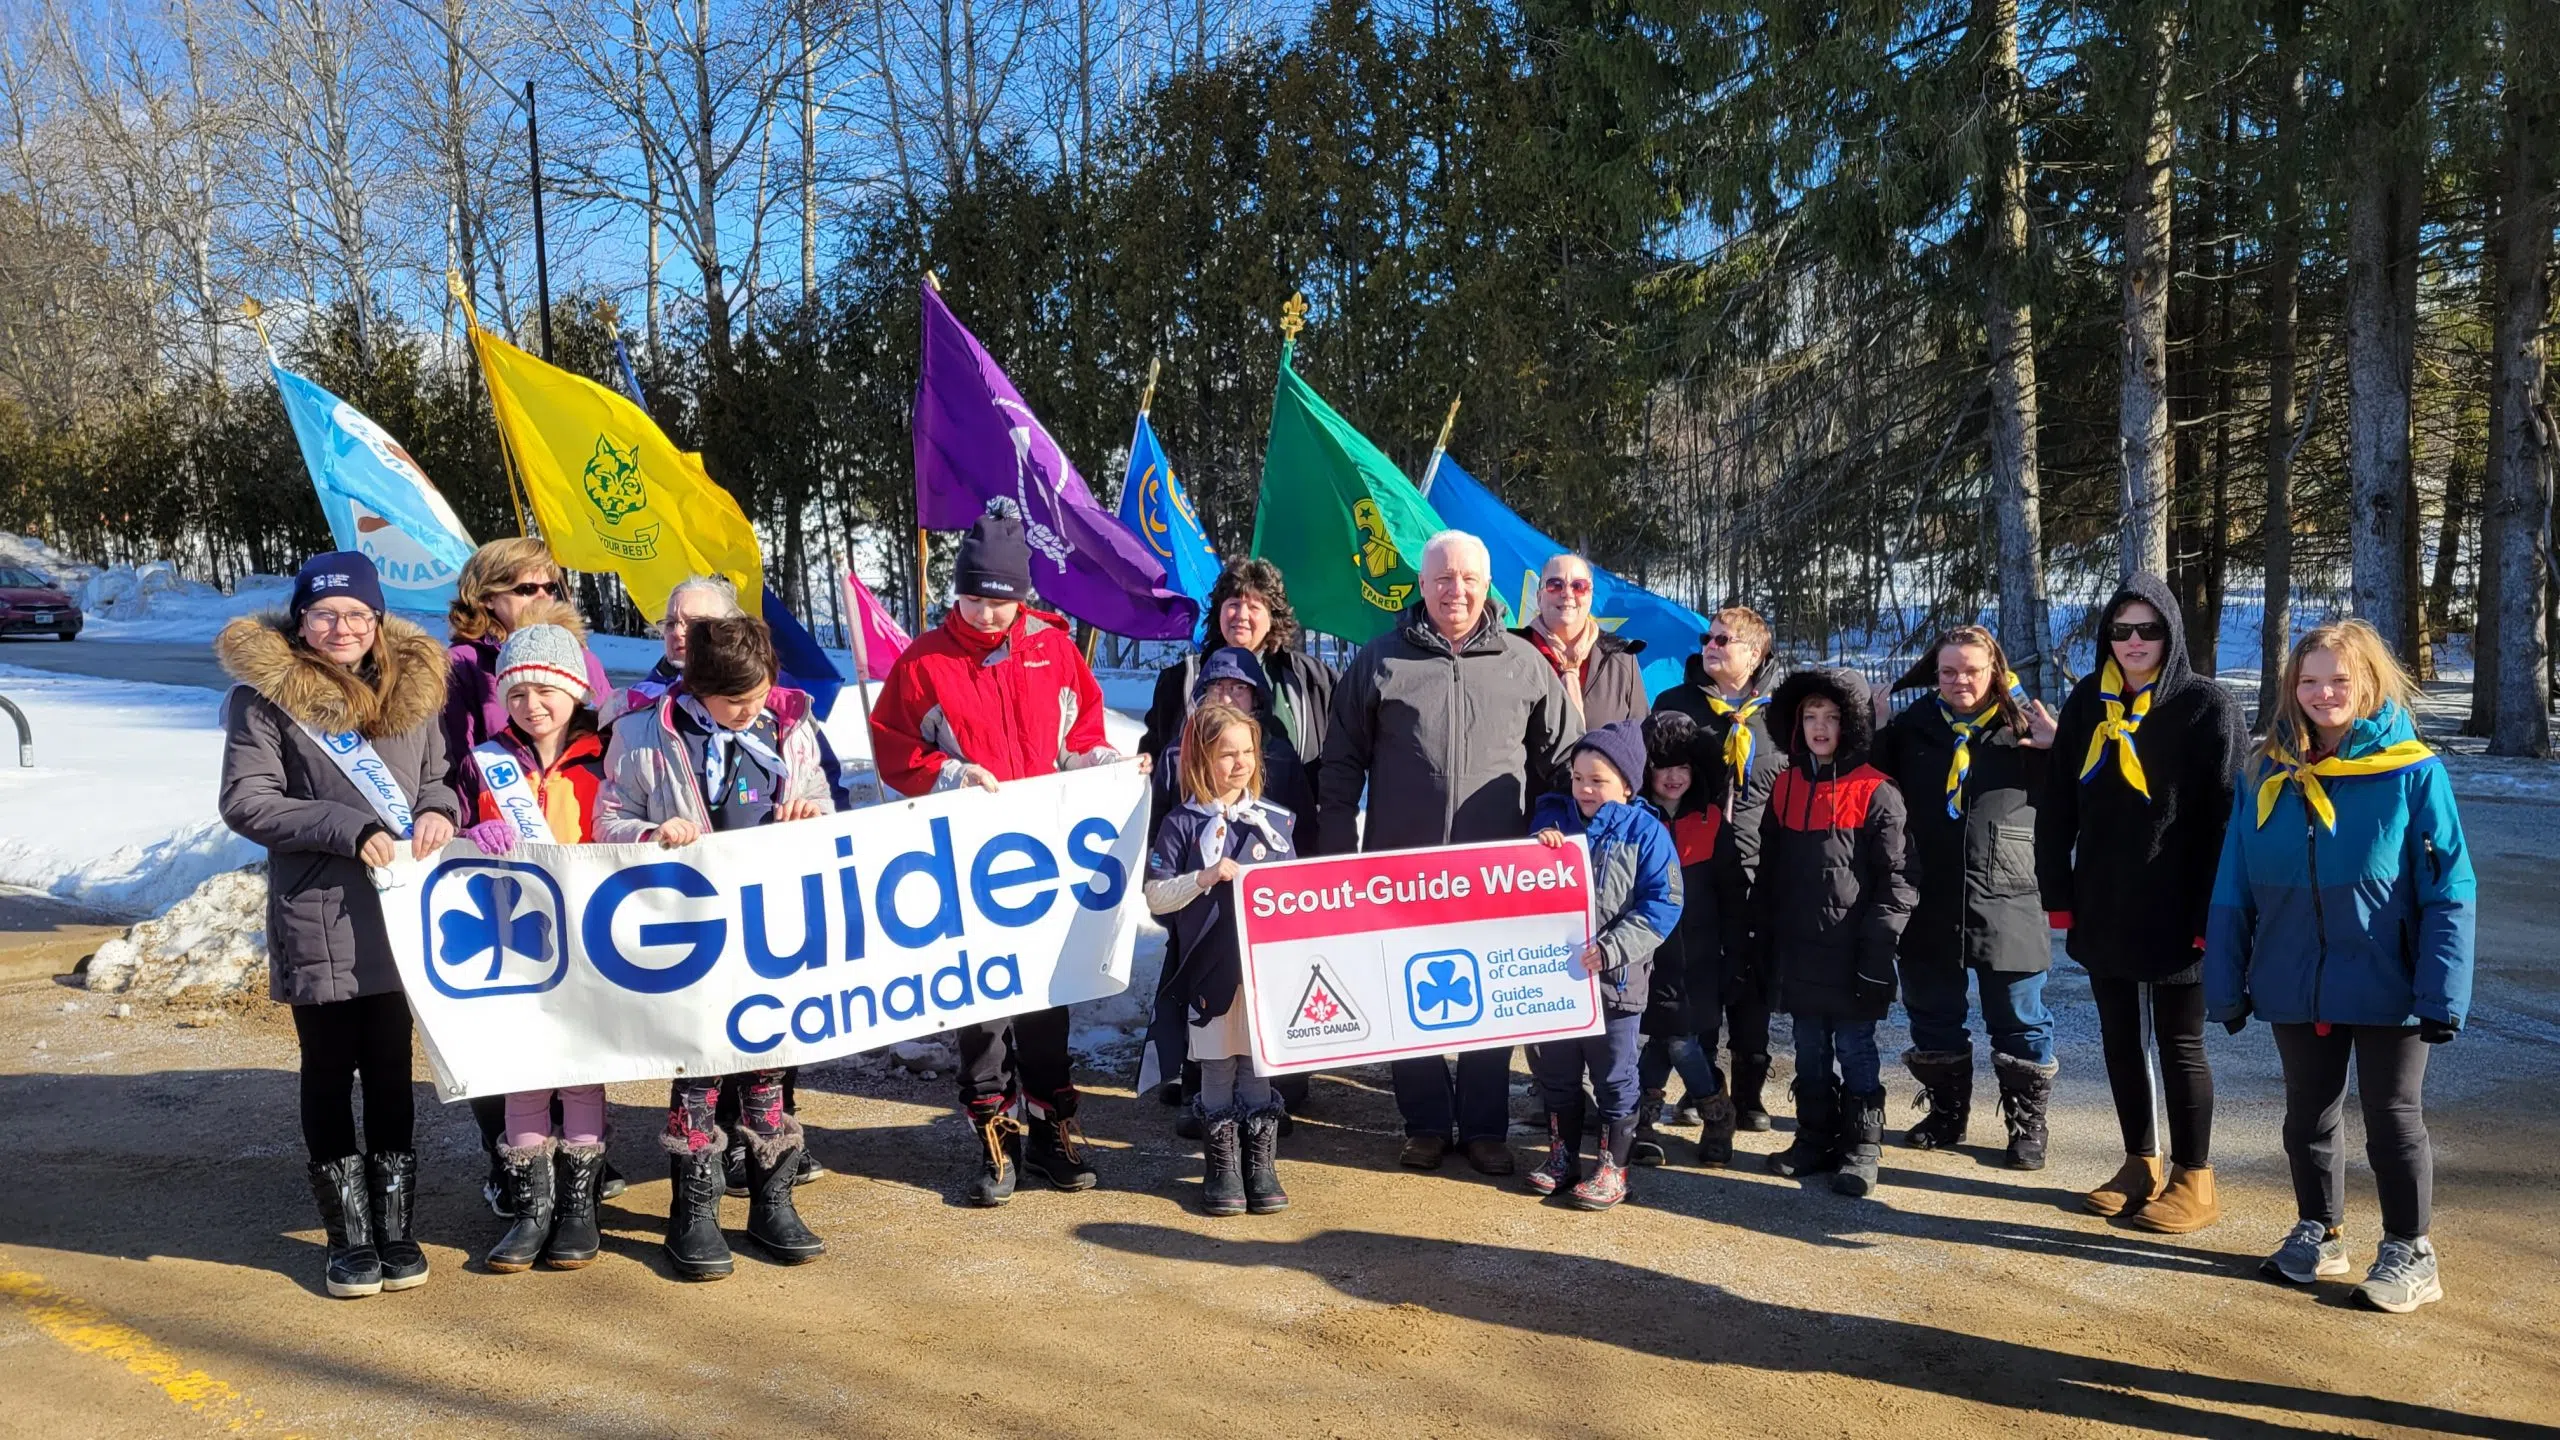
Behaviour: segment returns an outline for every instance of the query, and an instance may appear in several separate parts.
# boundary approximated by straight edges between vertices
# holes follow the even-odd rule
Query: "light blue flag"
[[[1204,637],[1213,619],[1209,612],[1209,597],[1222,568],[1146,416],[1142,411],[1137,420],[1117,515],[1164,567],[1170,588],[1198,602],[1202,616],[1194,639]]]
[[[453,599],[455,581],[475,545],[456,516],[417,463],[376,423],[315,383],[270,361],[271,368],[337,548],[362,552],[378,569],[388,605],[400,610],[442,612]]]
[[[1546,561],[1566,549],[1522,520],[1447,454],[1439,457],[1426,494],[1446,525],[1481,537],[1491,554],[1494,589],[1516,603],[1514,613],[1523,622],[1537,613],[1539,577]],[[1649,696],[1680,682],[1688,658],[1695,654],[1708,623],[1694,611],[1633,584],[1593,563],[1592,612],[1602,625],[1622,638],[1645,643],[1639,658]]]

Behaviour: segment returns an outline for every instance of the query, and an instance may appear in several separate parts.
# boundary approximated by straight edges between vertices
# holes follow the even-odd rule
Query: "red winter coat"
[[[954,611],[941,626],[918,638],[895,662],[872,712],[874,760],[884,784],[905,796],[956,786],[962,765],[978,764],[1006,783],[1051,774],[1108,750],[1101,691],[1062,617],[1024,607],[1009,631],[992,635],[967,626]]]

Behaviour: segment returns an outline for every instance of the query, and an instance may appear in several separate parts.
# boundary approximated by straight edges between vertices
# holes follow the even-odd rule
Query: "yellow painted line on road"
[[[113,1361],[162,1392],[174,1404],[221,1423],[222,1430],[239,1435],[268,1432],[266,1413],[230,1384],[195,1368],[139,1330],[117,1321],[99,1308],[50,1285],[39,1276],[21,1270],[0,1270],[0,1295],[14,1301],[33,1327],[72,1351]]]

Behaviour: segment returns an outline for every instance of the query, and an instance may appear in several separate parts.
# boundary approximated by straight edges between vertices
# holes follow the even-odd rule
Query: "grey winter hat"
[[[585,653],[575,634],[560,625],[534,624],[514,632],[504,641],[498,656],[496,682],[501,701],[515,687],[526,684],[548,685],[569,693],[579,705],[592,703]]]
[[[1030,552],[1024,537],[1021,513],[1011,501],[1000,498],[990,502],[986,511],[963,536],[955,563],[954,590],[959,595],[996,600],[1025,601],[1031,597]]]

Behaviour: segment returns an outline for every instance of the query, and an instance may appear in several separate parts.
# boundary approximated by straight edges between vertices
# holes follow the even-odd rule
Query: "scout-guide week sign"
[[[722,1073],[808,1063],[1010,1015],[1113,995],[1127,987],[1138,926],[1147,790],[1131,762],[1005,785],[999,793],[956,791],[815,819],[705,837],[689,847],[524,845],[498,859],[461,840],[430,861],[402,864],[382,898],[395,957],[446,1099],[583,1083]]]
[[[1598,981],[1578,959],[1593,929],[1588,849],[1579,837],[1554,850],[1531,840],[1301,860],[1246,868],[1237,881],[1237,913],[1256,1069],[1277,1074],[1595,1034],[1603,1027]]]

